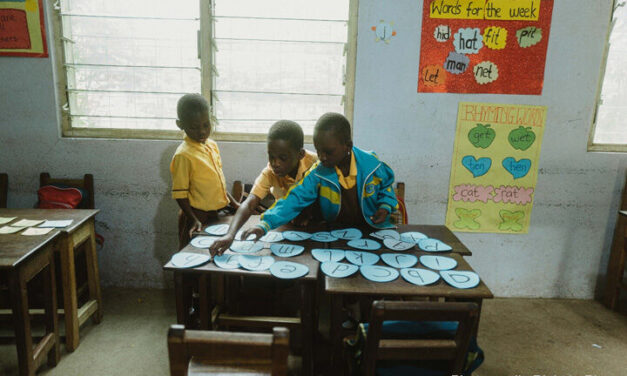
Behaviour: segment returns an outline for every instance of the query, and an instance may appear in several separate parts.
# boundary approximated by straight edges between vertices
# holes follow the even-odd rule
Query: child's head
[[[282,177],[288,175],[295,177],[298,170],[299,161],[304,157],[305,153],[303,148],[304,136],[301,127],[295,122],[287,120],[280,120],[273,124],[268,133],[267,142],[268,159],[271,167],[275,175]]]
[[[180,98],[177,104],[177,116],[178,118],[176,122],[177,126],[184,131],[189,138],[201,143],[207,140],[211,132],[211,127],[209,119],[209,106],[207,101],[201,94],[186,94]]]
[[[353,144],[351,136],[351,132],[350,123],[343,114],[328,112],[321,116],[316,123],[314,130],[314,143],[320,162],[326,167],[333,167],[338,165],[344,160],[349,157]]]

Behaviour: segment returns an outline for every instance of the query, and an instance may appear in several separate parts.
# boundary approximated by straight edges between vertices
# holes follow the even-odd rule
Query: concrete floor
[[[627,315],[609,311],[596,301],[541,299],[492,299],[484,302],[480,326],[479,343],[486,353],[485,363],[473,374],[477,376],[536,375],[577,376],[581,375],[612,376],[627,375]],[[41,367],[39,374],[53,376],[145,375],[156,376],[169,374],[166,341],[166,336],[168,325],[175,322],[174,301],[172,291],[124,289],[105,289],[104,294],[105,311],[103,322],[99,325],[88,322],[81,328],[81,345],[70,355],[63,350],[61,362],[54,368]],[[0,375],[17,375],[17,358],[14,344],[2,343],[0,347]],[[0,334],[4,336],[11,333],[5,325]]]

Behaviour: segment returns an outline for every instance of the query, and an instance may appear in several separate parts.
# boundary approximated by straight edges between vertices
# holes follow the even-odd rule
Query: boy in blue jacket
[[[279,200],[261,216],[260,223],[255,227],[247,229],[242,235],[243,239],[253,234],[258,238],[273,229],[287,223],[294,218],[305,208],[318,200],[324,220],[348,226],[368,225],[378,229],[394,227],[390,221],[390,213],[398,209],[397,199],[393,190],[394,176],[392,169],[378,159],[374,152],[365,151],[353,146],[350,124],[344,116],[338,113],[326,113],[317,121],[314,131],[314,143],[319,159],[307,172],[300,181],[291,187],[284,197]]]

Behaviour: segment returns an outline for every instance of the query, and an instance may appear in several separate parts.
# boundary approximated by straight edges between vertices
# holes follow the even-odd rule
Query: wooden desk
[[[625,265],[627,257],[627,210],[620,210],[618,218],[616,223],[610,256],[608,262],[606,288],[604,299],[605,305],[610,309],[619,311],[619,301],[621,290],[627,291],[627,283],[624,282]],[[623,194],[623,206],[627,208],[627,188]]]
[[[480,310],[483,298],[493,298],[492,293],[482,280],[477,287],[470,289],[458,289],[450,286],[440,278],[435,284],[427,286],[419,286],[406,282],[400,275],[396,280],[385,283],[372,282],[364,278],[359,271],[348,278],[333,278],[325,275],[325,292],[331,295],[331,313],[330,330],[333,349],[332,370],[342,370],[340,360],[342,352],[342,310],[344,297],[351,295],[356,295],[383,298],[398,299],[404,297],[418,297],[451,299],[465,301],[475,301],[479,306]],[[451,252],[436,253],[438,255],[454,258],[458,264],[455,270],[463,270],[472,271],[470,265],[463,259],[462,255]],[[419,257],[426,254],[432,255],[436,254],[419,251],[407,251],[402,253],[411,253]],[[382,250],[372,252],[378,254],[395,252]],[[474,330],[476,335],[479,318],[478,318]],[[425,268],[418,263],[415,267]],[[378,264],[385,265],[380,260]]]
[[[303,375],[313,375],[314,351],[314,332],[317,327],[315,309],[315,293],[318,276],[319,263],[311,256],[310,249],[315,248],[325,248],[325,243],[313,242],[292,242],[284,241],[280,243],[300,245],[305,247],[305,251],[298,256],[286,258],[280,258],[271,254],[270,249],[265,249],[253,255],[272,255],[276,261],[289,261],[307,265],[309,272],[306,276],[293,280],[298,284],[300,291],[300,320],[295,321],[291,318],[284,318],[276,317],[276,322],[264,321],[275,326],[286,326],[291,329],[295,327],[300,327],[302,331],[303,365]],[[209,319],[211,314],[206,281],[210,275],[215,275],[228,277],[253,276],[272,279],[277,277],[272,276],[268,270],[262,271],[250,271],[242,269],[221,269],[212,262],[195,268],[184,269],[173,267],[169,261],[163,268],[174,272],[177,313],[177,323],[185,324],[187,313],[191,305],[190,293],[186,290],[184,280],[190,276],[199,278],[200,297],[199,308],[202,329],[209,329],[210,324]],[[206,249],[199,249],[188,245],[180,251],[205,254],[210,252]],[[255,326],[254,321],[239,322],[234,317],[231,323],[247,326]],[[259,216],[254,216],[241,228],[245,229],[255,224]],[[285,225],[276,231],[283,231],[296,228]],[[227,223],[231,217],[221,218],[219,223]],[[229,250],[224,254],[236,254]]]
[[[60,244],[57,248],[60,258],[60,262],[64,305],[66,348],[68,352],[72,352],[79,346],[79,328],[91,315],[96,324],[100,323],[102,316],[102,303],[100,285],[98,261],[96,250],[94,222],[95,216],[100,210],[94,209],[0,209],[0,217],[17,217],[16,221],[22,219],[73,220],[71,225],[60,229]],[[85,244],[89,298],[86,303],[78,308],[75,262],[75,250],[83,244]]]
[[[60,234],[58,230],[52,230],[49,234],[37,236],[25,236],[18,234],[6,234],[0,235],[0,274],[6,275],[9,283],[10,302],[15,333],[20,375],[34,375],[46,356],[49,365],[55,366],[60,359],[58,322],[56,313],[57,309],[53,248],[58,245],[57,240]],[[33,348],[33,342],[28,304],[28,296],[27,283],[40,273],[44,274],[44,296],[45,334],[39,343]]]

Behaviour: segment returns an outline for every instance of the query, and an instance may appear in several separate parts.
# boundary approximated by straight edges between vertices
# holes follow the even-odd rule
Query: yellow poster
[[[537,177],[538,165],[547,109],[545,106],[538,106],[461,102],[458,109],[457,128],[452,163],[446,220],[446,224],[452,231],[514,233],[528,233]]]

